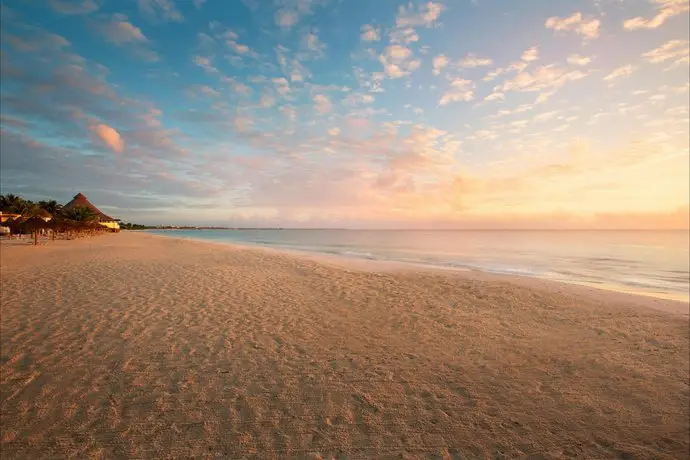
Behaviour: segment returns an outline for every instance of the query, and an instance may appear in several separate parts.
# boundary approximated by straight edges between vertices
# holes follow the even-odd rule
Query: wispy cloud
[[[492,65],[493,63],[492,59],[480,57],[473,53],[469,53],[466,57],[462,58],[459,62],[460,67],[471,69],[470,68],[482,67]]]
[[[402,28],[397,28],[392,31],[389,36],[391,44],[407,44],[419,41],[419,36],[413,28],[409,27]]]
[[[179,22],[183,20],[183,17],[172,0],[137,0],[138,8],[142,14],[151,20],[165,22]]]
[[[646,60],[652,63],[660,63],[668,61],[672,61],[671,65],[668,69],[690,63],[690,53],[689,42],[686,40],[671,40],[657,48],[647,52],[642,55]]]
[[[322,4],[322,0],[276,0],[275,3],[279,6],[274,16],[275,22],[279,27],[286,29],[290,29],[298,24],[301,18],[304,16],[312,14],[315,7]]]
[[[523,53],[521,57],[522,60],[528,63],[535,61],[539,59],[539,48],[537,47],[532,47],[523,52]]]
[[[98,27],[99,32],[109,41],[117,45],[132,43],[147,43],[148,39],[143,33],[141,29],[130,22],[127,16],[119,13],[113,15],[108,21],[101,23]]]
[[[590,63],[592,59],[590,57],[584,56],[577,54],[572,54],[567,57],[567,62],[572,65],[585,66]]]
[[[436,22],[445,8],[441,3],[435,3],[431,1],[415,7],[412,5],[404,6],[400,6],[396,20],[396,27],[415,26],[419,26],[432,27]]]
[[[624,21],[624,28],[628,30],[649,29],[655,29],[661,26],[669,19],[674,16],[690,11],[690,2],[687,0],[651,0],[651,3],[655,4],[658,9],[658,13],[653,17],[648,19],[638,16]]]
[[[577,12],[568,17],[551,17],[546,20],[545,25],[546,29],[551,29],[557,32],[573,32],[582,36],[586,39],[594,39],[599,37],[601,21],[598,19],[585,19],[581,13]]]
[[[380,29],[374,26],[366,24],[368,25],[362,25],[361,29],[360,40],[367,42],[372,42],[379,41],[381,38]]]
[[[418,69],[421,63],[420,60],[414,59],[412,51],[407,47],[400,45],[391,45],[386,48],[383,54],[379,55],[379,62],[383,65],[385,74],[391,78],[400,78],[409,75],[414,71]]]
[[[318,94],[313,96],[314,108],[317,113],[324,115],[330,113],[332,110],[332,103],[329,97],[322,94]]]
[[[79,1],[69,0],[49,0],[49,4],[52,9],[60,14],[69,15],[82,15],[91,13],[97,11],[101,5],[94,0],[83,0]]]
[[[449,60],[446,56],[442,54],[433,58],[432,64],[433,66],[433,74],[436,75],[440,75],[440,74],[444,68],[448,65],[449,61]]]
[[[118,46],[128,46],[133,52],[137,56],[141,59],[151,62],[158,61],[160,58],[158,54],[150,48],[150,42],[141,29],[129,21],[128,17],[120,13],[116,13],[106,20],[93,23],[96,30],[99,33],[108,41]]]
[[[459,78],[452,81],[450,87],[443,95],[439,101],[439,105],[444,106],[452,102],[465,101],[470,101],[474,99],[474,93],[472,89],[472,81],[460,78]]]
[[[212,73],[219,73],[218,69],[212,65],[211,58],[202,56],[194,56],[192,60],[194,64],[202,68],[207,72]]]
[[[310,31],[303,35],[301,42],[302,51],[299,55],[299,60],[305,60],[324,57],[324,51],[326,48],[326,44],[322,42],[314,31]]]
[[[603,78],[603,80],[607,82],[611,85],[616,81],[621,78],[630,76],[636,70],[635,66],[629,64],[624,66],[617,68]]]

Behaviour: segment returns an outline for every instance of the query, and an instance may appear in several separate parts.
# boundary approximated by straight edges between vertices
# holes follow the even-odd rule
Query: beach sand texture
[[[1,458],[415,458],[689,458],[689,317],[621,304],[555,283],[539,289],[475,275],[404,270],[377,272],[256,249],[241,249],[130,232],[36,247],[11,245],[1,247]]]

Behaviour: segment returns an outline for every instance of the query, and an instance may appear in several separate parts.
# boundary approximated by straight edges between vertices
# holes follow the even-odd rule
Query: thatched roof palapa
[[[112,222],[116,220],[106,215],[97,208],[88,200],[86,196],[79,192],[73,199],[62,208],[63,212],[68,212],[73,209],[79,207],[85,207],[89,209],[96,215],[99,222]]]
[[[38,217],[45,219],[50,219],[53,217],[49,212],[42,208],[38,210],[35,215]]]
[[[41,218],[37,216],[26,218],[21,220],[17,219],[8,226],[15,231],[29,231],[33,232],[39,229],[43,229],[50,228],[49,224],[47,223]]]

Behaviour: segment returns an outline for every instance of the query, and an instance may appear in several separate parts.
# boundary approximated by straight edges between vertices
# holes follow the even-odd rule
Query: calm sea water
[[[688,300],[690,287],[690,236],[688,231],[445,231],[293,230],[166,230],[151,232],[156,234],[219,242],[238,243],[377,260],[396,261],[449,268],[474,269],[488,272],[529,276],[597,286],[610,289]]]

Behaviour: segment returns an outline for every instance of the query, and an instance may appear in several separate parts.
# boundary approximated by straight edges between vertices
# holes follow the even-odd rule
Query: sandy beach
[[[247,249],[125,232],[85,240],[59,241],[42,246],[1,244],[0,399],[0,452],[3,458],[137,458],[358,459],[576,458],[687,459],[690,447],[689,338],[687,304],[543,281],[460,272],[364,266],[258,249]]]

